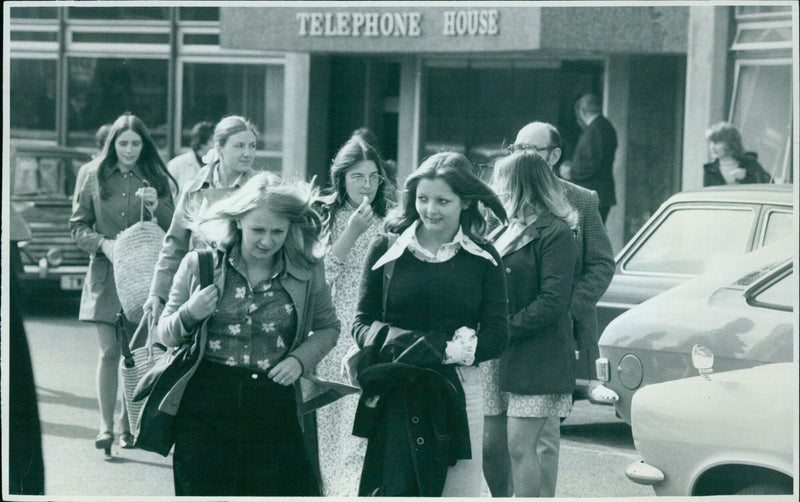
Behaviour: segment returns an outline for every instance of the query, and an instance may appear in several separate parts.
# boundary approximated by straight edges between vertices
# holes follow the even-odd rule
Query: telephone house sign
[[[307,7],[221,7],[221,45],[227,48],[314,52],[440,52],[528,50],[538,48],[540,9],[535,7],[494,8],[462,6],[455,2],[450,7],[383,7],[369,4],[327,8],[321,3],[311,4]]]

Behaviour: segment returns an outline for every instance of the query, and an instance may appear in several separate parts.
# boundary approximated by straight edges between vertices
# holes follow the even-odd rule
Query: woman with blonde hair
[[[243,185],[256,172],[253,167],[259,133],[255,125],[244,117],[233,115],[222,118],[216,125],[213,134],[214,146],[203,159],[206,164],[190,182],[180,187],[180,193],[173,218],[165,237],[155,270],[148,298],[143,307],[144,311],[158,318],[167,298],[174,275],[182,259],[189,250],[205,247],[206,243],[194,236],[188,225],[188,215],[196,213],[199,209],[226,196]]]
[[[180,404],[176,418],[173,463],[175,494],[179,496],[316,496],[320,494],[314,468],[315,452],[309,452],[300,425],[303,390],[298,378],[314,371],[316,364],[335,346],[340,327],[325,280],[320,237],[323,222],[312,208],[314,192],[308,183],[286,184],[267,172],[254,175],[240,190],[191,216],[189,227],[216,250],[213,284],[200,289],[197,252],[189,252],[181,261],[157,330],[164,345],[177,346],[188,342],[194,328],[207,319],[197,335],[205,353],[188,374],[191,378],[183,391],[169,394]]]
[[[577,274],[577,248],[574,235],[579,217],[556,184],[555,178],[547,161],[535,151],[521,150],[495,162],[492,186],[503,202],[511,222],[498,228],[489,236],[505,265],[509,303],[509,345],[499,358],[482,365],[485,413],[483,453],[485,476],[493,496],[510,496],[508,486],[516,497],[538,497],[543,474],[537,446],[542,428],[550,416],[566,417],[571,410],[574,381],[572,328],[569,310],[574,280]]]

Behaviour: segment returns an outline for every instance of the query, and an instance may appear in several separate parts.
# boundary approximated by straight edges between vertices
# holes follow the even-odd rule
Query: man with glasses
[[[558,182],[570,203],[579,212],[579,226],[577,235],[579,276],[576,280],[570,309],[573,320],[573,335],[579,348],[593,361],[599,356],[597,345],[598,338],[596,304],[609,285],[614,274],[615,264],[612,248],[598,209],[598,195],[595,191],[586,189],[557,177]],[[562,156],[561,135],[553,125],[542,122],[534,122],[526,125],[518,132],[514,144],[508,148],[512,151],[525,149],[537,151],[555,171]],[[543,477],[540,497],[555,497],[555,492],[559,451],[560,421],[559,417],[550,417],[542,430],[538,453],[542,466]]]
[[[616,204],[616,200],[613,173],[613,164],[617,143],[617,137],[614,127],[606,118],[601,115],[602,105],[599,97],[592,94],[586,94],[579,99],[574,107],[577,120],[583,131],[576,146],[571,162],[565,162],[561,169],[560,176],[583,187],[597,192],[599,199],[599,210],[604,224],[611,207]]]

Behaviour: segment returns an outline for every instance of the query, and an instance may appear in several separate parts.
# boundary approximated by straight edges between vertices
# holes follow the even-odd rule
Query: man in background
[[[616,200],[613,173],[613,165],[615,152],[618,145],[616,132],[613,126],[606,118],[601,115],[602,105],[599,97],[592,94],[586,94],[579,99],[574,107],[577,120],[583,131],[578,141],[571,161],[561,166],[560,173],[561,177],[590,190],[596,191],[599,198],[599,211],[604,224],[611,207],[616,204]]]

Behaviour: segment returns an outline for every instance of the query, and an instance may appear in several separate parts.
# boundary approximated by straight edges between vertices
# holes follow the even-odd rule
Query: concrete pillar
[[[690,190],[702,187],[702,165],[708,161],[707,145],[704,136],[704,131],[712,124],[727,118],[726,96],[727,92],[728,60],[728,36],[730,25],[731,7],[690,6],[689,11],[689,22],[687,52],[685,106],[683,138],[683,172],[681,178],[681,191]]]
[[[283,153],[282,178],[289,180],[305,180],[308,171],[307,166],[308,125],[309,117],[311,59],[309,53],[287,53],[284,77],[284,102]]]
[[[625,245],[624,236],[626,201],[626,180],[628,133],[629,81],[630,56],[610,56],[607,61],[604,86],[605,91],[604,102],[604,114],[614,126],[617,134],[618,144],[614,162],[614,175],[617,204],[611,208],[606,223],[606,227],[615,255]]]
[[[420,56],[404,56],[401,61],[400,78],[398,130],[398,180],[401,189],[405,179],[417,166],[419,158],[421,132],[423,111],[422,106],[422,62]]]

